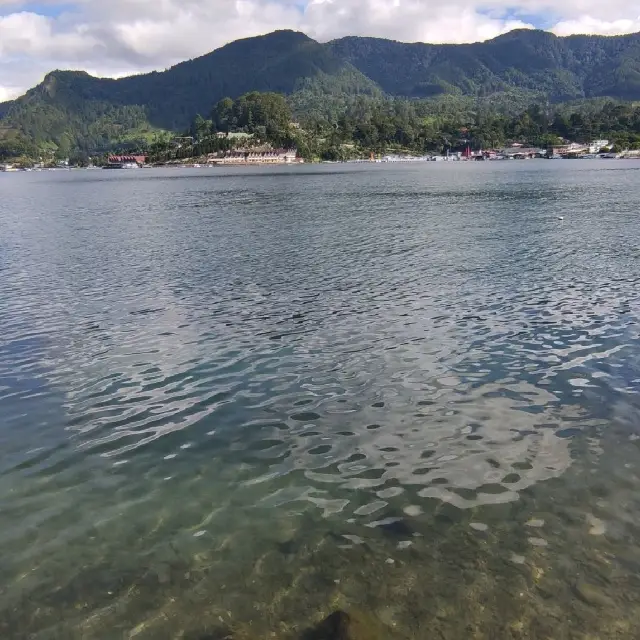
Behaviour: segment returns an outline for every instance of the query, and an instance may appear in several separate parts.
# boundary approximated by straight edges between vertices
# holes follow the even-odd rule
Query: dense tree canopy
[[[21,158],[31,158],[36,157],[38,153],[38,149],[32,140],[21,134],[14,132],[4,132],[4,135],[0,136],[0,162]]]
[[[640,108],[630,104],[607,101],[560,105],[552,109],[549,104],[534,103],[514,114],[490,102],[449,99],[422,100],[378,99],[362,96],[341,106],[340,110],[326,104],[301,117],[299,122],[292,122],[292,112],[286,99],[279,94],[253,92],[234,100],[225,97],[212,107],[210,120],[197,114],[190,128],[193,144],[172,149],[168,143],[151,147],[152,157],[157,160],[192,157],[230,149],[235,145],[250,146],[296,147],[300,155],[307,159],[343,160],[375,153],[396,151],[422,154],[432,152],[440,153],[450,150],[495,148],[516,142],[544,148],[560,144],[565,137],[581,143],[606,138],[619,149],[640,148]],[[248,136],[237,140],[236,134]]]
[[[473,99],[457,96],[446,96],[425,100],[411,100],[360,95],[348,100],[328,98],[314,102],[307,98],[306,105],[314,104],[305,114],[292,111],[292,99],[279,94],[251,92],[236,99],[224,98],[212,106],[207,117],[197,114],[183,136],[193,140],[192,144],[171,145],[171,135],[145,127],[143,113],[132,108],[120,110],[109,109],[91,125],[74,130],[62,126],[64,114],[60,113],[56,118],[33,119],[36,129],[45,123],[57,132],[48,152],[55,158],[85,158],[88,154],[109,150],[146,152],[158,161],[196,156],[230,149],[239,144],[296,147],[304,158],[344,159],[373,152],[402,151],[422,153],[461,149],[467,146],[477,149],[493,148],[516,142],[542,147],[558,144],[562,139],[584,142],[604,138],[612,141],[617,149],[638,148],[640,144],[640,106],[608,100],[591,100],[552,106],[547,102],[536,102],[514,112],[518,99],[504,103],[491,99]],[[43,139],[36,136],[34,140],[18,130],[10,129],[0,136],[0,160],[23,157],[37,158],[42,152]],[[251,138],[238,139],[237,133]]]
[[[217,103],[212,112],[211,116],[212,126],[219,132],[241,131],[259,135],[268,140],[286,142],[292,117],[291,110],[284,96],[276,93],[265,93],[251,92],[234,101],[229,98],[225,98]]]

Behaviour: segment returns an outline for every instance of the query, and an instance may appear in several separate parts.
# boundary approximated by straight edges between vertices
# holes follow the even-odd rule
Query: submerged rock
[[[283,555],[288,556],[294,555],[298,550],[300,546],[298,542],[293,539],[288,540],[277,543],[277,548]]]
[[[389,637],[384,631],[383,626],[374,616],[358,611],[347,612],[339,610],[330,615],[314,628],[308,631],[303,635],[302,640],[384,640]]]
[[[605,595],[599,587],[588,583],[582,580],[578,580],[574,586],[574,590],[579,599],[588,605],[605,608],[609,608],[613,606],[613,602]]]
[[[385,521],[377,525],[380,530],[388,536],[403,537],[410,537],[414,535],[414,530],[402,517]]]

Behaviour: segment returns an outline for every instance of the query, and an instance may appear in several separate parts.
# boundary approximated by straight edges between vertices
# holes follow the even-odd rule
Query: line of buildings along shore
[[[224,165],[264,165],[300,163],[304,161],[297,157],[297,151],[293,149],[241,149],[224,152],[207,154],[205,166]],[[128,156],[110,155],[104,168],[131,168],[145,165],[147,160],[146,156]],[[167,161],[168,166],[186,164],[183,160]]]
[[[548,149],[529,147],[516,143],[501,149],[471,151],[469,147],[463,151],[438,155],[413,156],[404,154],[386,155],[378,155],[371,153],[369,158],[347,161],[351,162],[398,162],[453,161],[513,160],[539,158],[556,159],[590,159],[601,158],[640,159],[640,150],[630,150],[619,152],[612,151],[609,140],[596,140],[588,144],[568,143]],[[167,161],[164,166],[181,166],[256,165],[289,165],[305,162],[302,158],[298,157],[296,149],[249,149],[248,148],[208,154],[205,158]],[[147,165],[148,158],[144,155],[110,155],[104,168],[139,168]],[[18,165],[6,163],[0,165],[0,172],[18,171],[22,168]],[[69,168],[69,162],[58,162],[57,168]],[[47,167],[40,163],[32,168],[39,170]]]
[[[640,159],[640,150],[631,150],[620,152],[606,151],[601,148],[597,151],[590,151],[588,146],[575,144],[549,149],[549,150],[518,145],[500,150],[451,152],[444,155],[433,155],[415,156],[395,154],[380,156],[371,154],[370,158],[347,161],[356,163],[369,162],[408,162],[431,161],[469,161],[526,160],[535,158],[554,159]]]

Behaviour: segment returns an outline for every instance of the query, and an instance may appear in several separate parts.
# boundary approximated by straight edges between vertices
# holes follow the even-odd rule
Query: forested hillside
[[[357,94],[382,95],[376,85],[350,65],[334,56],[330,50],[300,33],[286,31],[235,42],[202,57],[179,64],[166,71],[134,76],[118,80],[95,78],[83,72],[57,71],[49,73],[42,83],[14,102],[0,105],[0,125],[15,138],[20,134],[39,145],[52,142],[57,145],[68,136],[72,141],[72,145],[91,150],[103,147],[107,141],[121,142],[124,134],[135,140],[153,131],[179,131],[186,128],[196,113],[209,113],[213,105],[225,96],[235,97],[253,90],[292,94],[298,91],[305,95],[330,94],[346,98]]]
[[[459,100],[419,100],[393,99],[374,101],[361,97],[345,107],[344,113],[333,121],[311,118],[301,127],[291,125],[292,113],[287,100],[281,94],[252,92],[234,100],[225,98],[214,107],[209,119],[197,115],[188,131],[194,142],[183,144],[178,148],[167,142],[154,143],[149,150],[152,161],[161,162],[191,158],[203,158],[208,154],[233,149],[235,135],[242,134],[242,147],[260,147],[266,142],[275,147],[296,147],[299,154],[306,159],[343,160],[368,157],[370,153],[411,153],[421,155],[466,149],[491,149],[515,142],[544,149],[562,144],[562,139],[568,138],[579,143],[589,143],[594,140],[607,140],[602,146],[618,151],[640,148],[640,107],[609,101],[589,101],[585,103],[559,105],[552,111],[539,104],[532,105],[518,113],[498,112],[487,104]]]
[[[233,99],[252,91],[286,94],[294,118],[304,122],[334,123],[341,117],[364,109],[372,112],[398,100],[428,102],[417,110],[429,116],[448,109],[461,113],[486,111],[513,116],[535,103],[550,105],[605,96],[620,100],[640,100],[640,34],[613,37],[581,36],[559,38],[547,32],[518,30],[483,43],[459,45],[409,44],[373,38],[347,37],[323,45],[298,32],[281,31],[263,36],[236,41],[202,57],[181,63],[167,70],[115,80],[95,78],[83,72],[57,71],[50,73],[42,83],[17,100],[0,105],[0,146],[5,157],[18,150],[52,149],[62,156],[70,149],[97,151],[112,148],[131,148],[156,142],[173,132],[185,131],[197,113],[210,118],[213,106],[224,97]]]
[[[640,34],[613,37],[593,36],[574,36],[561,38],[544,31],[516,30],[486,42],[458,45],[408,44],[381,39],[348,37],[328,44],[335,55],[352,64],[389,94],[410,97],[427,97],[444,93],[458,93],[483,96],[509,89],[518,89],[543,94],[555,102],[578,98],[604,96],[629,100],[640,99]]]

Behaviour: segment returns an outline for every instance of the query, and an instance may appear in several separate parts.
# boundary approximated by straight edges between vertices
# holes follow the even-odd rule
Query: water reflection
[[[0,284],[0,437],[5,455],[0,466],[0,570],[6,579],[0,591],[0,634],[4,637],[168,637],[301,638],[306,627],[336,609],[358,610],[382,637],[504,638],[637,637],[636,570],[638,435],[638,257],[618,239],[638,235],[627,210],[596,209],[584,186],[597,186],[603,203],[624,185],[636,209],[640,195],[625,171],[549,170],[550,162],[505,167],[358,167],[324,173],[316,168],[230,175],[195,173],[180,179],[153,172],[136,177],[18,175],[2,204],[4,278]]]

